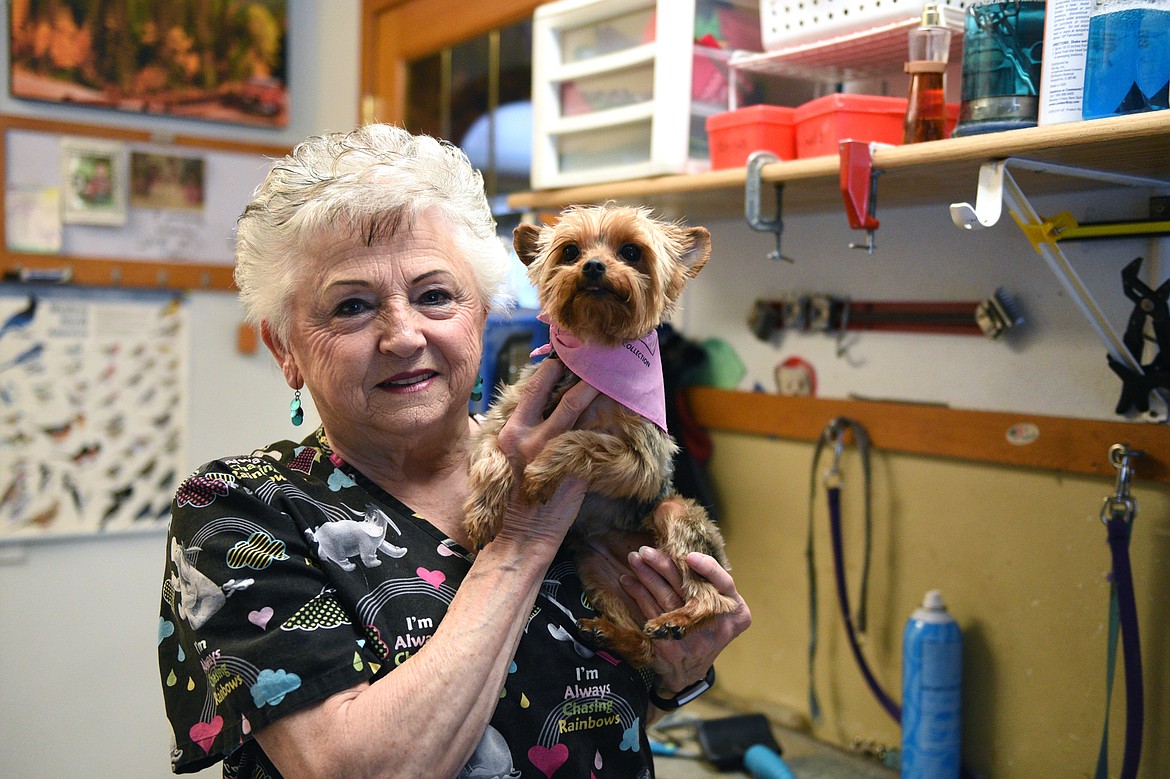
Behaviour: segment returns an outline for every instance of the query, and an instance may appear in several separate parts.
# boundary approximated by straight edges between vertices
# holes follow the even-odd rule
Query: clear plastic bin
[[[536,190],[672,173],[698,172],[709,168],[705,117],[726,110],[729,101],[730,47],[758,39],[758,7],[746,0],[562,0],[539,6],[534,15],[532,185]],[[696,39],[716,46],[695,46]]]
[[[560,33],[560,50],[562,63],[576,63],[627,50],[655,41],[655,8],[649,7],[644,9],[628,12],[597,22],[564,29]]]

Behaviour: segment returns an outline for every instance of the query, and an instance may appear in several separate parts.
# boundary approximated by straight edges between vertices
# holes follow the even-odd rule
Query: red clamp
[[[850,248],[862,248],[872,253],[874,248],[873,233],[881,225],[873,215],[876,199],[876,181],[877,175],[872,166],[872,152],[869,142],[846,140],[839,143],[840,171],[840,185],[847,215],[851,228],[867,231],[867,242],[863,245],[850,243]]]

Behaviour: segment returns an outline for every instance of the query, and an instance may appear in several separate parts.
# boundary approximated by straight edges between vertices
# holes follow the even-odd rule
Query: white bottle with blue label
[[[1170,0],[1094,0],[1089,24],[1082,108],[1083,118],[1089,119],[1161,110],[1170,107]]]
[[[903,639],[903,685],[901,779],[954,779],[960,774],[960,716],[962,652],[961,631],[945,607],[940,590],[926,592],[921,609],[917,609],[906,624]]]

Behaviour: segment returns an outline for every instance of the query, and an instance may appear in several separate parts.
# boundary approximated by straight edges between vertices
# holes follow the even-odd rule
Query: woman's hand
[[[719,592],[737,603],[734,611],[716,616],[697,628],[690,628],[681,640],[662,639],[654,642],[655,652],[653,668],[659,676],[658,691],[660,697],[668,698],[703,678],[722,650],[751,625],[750,609],[736,589],[732,576],[712,556],[692,551],[687,557],[687,563],[694,572],[709,581]],[[638,605],[647,620],[681,606],[684,601],[681,574],[667,555],[654,548],[645,546],[629,554],[628,561],[633,574],[622,577],[621,581],[626,591]]]
[[[543,361],[520,389],[521,394],[516,407],[499,434],[499,444],[503,452],[521,469],[535,458],[551,439],[570,429],[599,392],[585,382],[578,382],[563,395],[547,419],[543,415],[551,395],[566,370],[565,365],[554,357]]]
[[[575,519],[587,486],[582,479],[566,479],[547,502],[534,506],[525,501],[518,485],[522,483],[524,468],[535,459],[552,439],[572,428],[581,414],[598,395],[598,391],[584,382],[578,382],[563,395],[547,419],[543,415],[551,395],[566,369],[561,361],[549,358],[543,361],[523,386],[518,404],[499,434],[498,441],[501,450],[512,465],[515,485],[511,491],[507,516],[499,534],[506,537],[513,533],[524,534],[528,540],[546,541],[558,548]]]

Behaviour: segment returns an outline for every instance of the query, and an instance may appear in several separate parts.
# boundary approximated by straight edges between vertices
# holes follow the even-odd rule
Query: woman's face
[[[436,433],[435,423],[461,423],[466,430],[467,401],[478,373],[487,306],[482,299],[473,272],[450,236],[451,228],[429,213],[416,221],[413,231],[400,233],[387,244],[369,247],[348,242],[324,248],[312,269],[304,275],[292,298],[292,326],[288,350],[280,360],[290,384],[301,378],[309,390],[333,444],[345,454],[358,455],[361,446],[383,454],[388,439]]]

